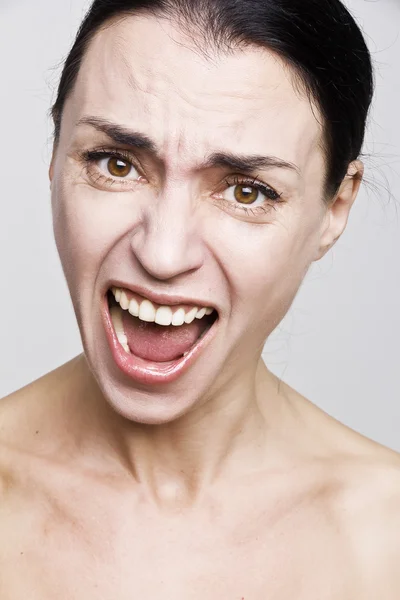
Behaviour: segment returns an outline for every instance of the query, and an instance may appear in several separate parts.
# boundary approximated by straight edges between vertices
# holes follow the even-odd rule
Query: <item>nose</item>
[[[196,224],[196,215],[193,209],[193,202],[189,201],[188,196],[176,191],[158,196],[157,201],[146,207],[145,212],[140,224],[131,234],[131,250],[143,268],[154,278],[161,280],[170,280],[183,274],[192,272],[200,268],[204,260],[204,250],[199,223]]]

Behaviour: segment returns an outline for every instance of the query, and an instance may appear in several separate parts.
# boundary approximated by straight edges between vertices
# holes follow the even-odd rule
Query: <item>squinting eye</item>
[[[265,199],[275,201],[279,199],[280,195],[268,186],[255,183],[254,184],[244,183],[238,183],[235,185],[231,185],[226,191],[229,200],[243,205],[253,205],[258,200],[260,200],[262,205],[265,201]]]
[[[125,179],[130,175],[133,175],[128,179],[136,179],[140,176],[137,171],[130,162],[123,158],[119,157],[109,157],[100,160],[98,164],[100,170],[106,174],[116,178]]]

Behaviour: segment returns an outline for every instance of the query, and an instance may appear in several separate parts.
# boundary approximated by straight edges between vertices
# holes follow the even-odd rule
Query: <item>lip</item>
[[[170,295],[163,293],[154,292],[152,290],[119,282],[119,283],[112,282],[104,292],[105,295],[113,287],[132,292],[133,294],[137,294],[151,301],[155,304],[165,306],[192,305],[198,307],[212,307],[219,313],[219,311],[213,303],[210,303],[206,300],[198,298],[190,298],[178,295]]]
[[[137,383],[149,385],[172,383],[177,380],[190,369],[206,346],[213,340],[217,332],[219,319],[216,320],[207,332],[191,349],[186,356],[180,359],[163,363],[150,361],[143,359],[132,354],[128,355],[122,347],[117,338],[115,332],[111,319],[107,297],[105,295],[103,307],[103,318],[107,339],[114,361],[119,369],[127,376]]]

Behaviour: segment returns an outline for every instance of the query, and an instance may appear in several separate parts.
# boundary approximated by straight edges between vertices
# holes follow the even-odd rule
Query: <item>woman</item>
[[[82,336],[85,354],[1,402],[2,474],[0,593],[1,600],[70,598],[295,599],[399,599],[400,461],[396,454],[360,436],[329,417],[270,372],[260,357],[266,340],[287,313],[311,264],[324,256],[343,233],[364,173],[360,155],[373,86],[371,60],[360,30],[339,0],[94,0],[65,64],[54,109],[55,140],[50,172],[55,237]]]

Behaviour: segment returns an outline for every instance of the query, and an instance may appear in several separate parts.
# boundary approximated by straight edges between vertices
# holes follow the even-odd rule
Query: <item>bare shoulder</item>
[[[358,566],[359,576],[365,586],[364,597],[369,598],[385,598],[385,600],[398,600],[400,596],[400,454],[362,435],[334,419],[302,396],[290,389],[288,392],[301,413],[307,440],[307,454],[319,456],[318,480],[324,482],[327,495],[323,495],[323,503],[327,510],[327,516],[344,543],[343,550],[348,553],[349,562],[355,561]]]
[[[376,585],[383,597],[390,599],[400,597],[400,459],[398,455],[394,456],[388,452],[387,461],[380,459],[370,467],[370,480],[365,482],[365,492],[363,496],[362,511],[363,515],[358,522],[359,549],[362,563],[365,567],[366,579],[371,581],[371,586]]]
[[[16,472],[20,466],[29,462],[40,449],[45,437],[46,431],[54,430],[53,425],[62,404],[63,397],[67,394],[67,382],[71,381],[79,363],[79,357],[49,373],[21,389],[0,400],[0,490],[8,479],[10,471]]]
[[[342,529],[344,536],[350,543],[365,589],[366,597],[397,600],[400,596],[400,454],[369,440],[359,442],[359,452],[344,458],[338,469],[340,483],[335,503],[336,521]]]
[[[54,374],[48,374],[4,398],[0,400],[0,492],[3,499],[12,486],[17,473],[28,463],[35,444],[35,437],[39,439],[42,418],[46,417],[42,412],[41,404],[51,390],[51,382]],[[43,413],[46,411],[43,406]]]
[[[46,410],[46,400],[51,397],[54,393],[65,365],[58,369],[49,373],[0,400],[0,445],[17,447],[20,443],[28,445],[31,434],[35,435],[37,424],[44,415]]]

